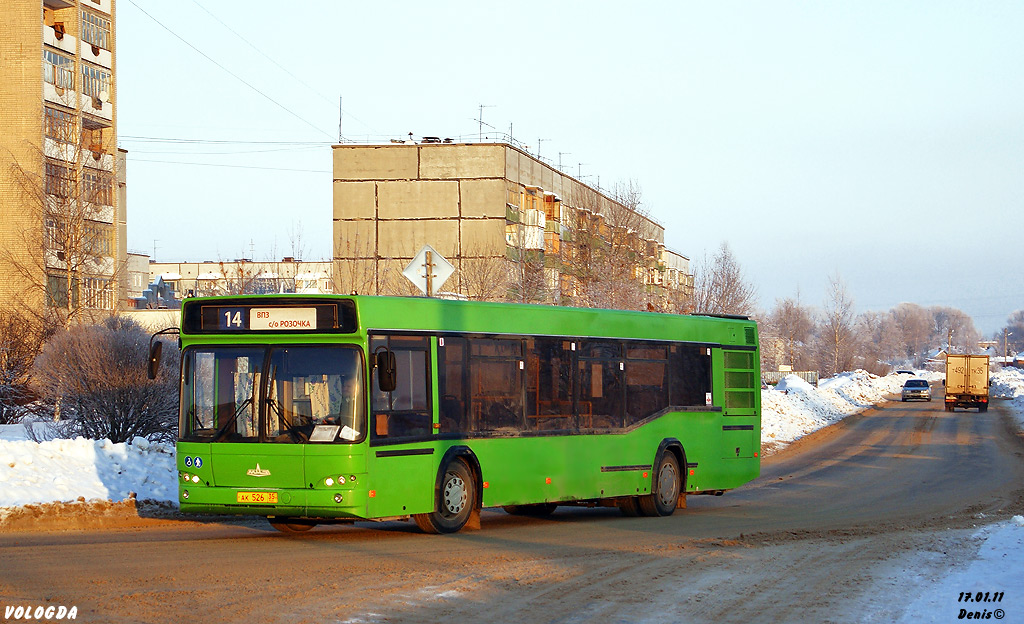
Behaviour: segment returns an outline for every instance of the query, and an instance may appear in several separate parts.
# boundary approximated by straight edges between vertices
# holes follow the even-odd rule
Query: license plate
[[[237,503],[264,504],[278,504],[278,492],[237,492]]]

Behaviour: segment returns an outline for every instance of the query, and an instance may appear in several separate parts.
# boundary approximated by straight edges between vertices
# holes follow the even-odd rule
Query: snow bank
[[[858,369],[823,380],[815,388],[795,375],[787,375],[773,388],[762,390],[762,443],[773,448],[790,443],[809,433],[884,401],[900,391],[904,382],[911,377],[904,375],[891,375],[880,377]],[[919,376],[933,381],[942,378],[942,374],[922,372]]]
[[[966,566],[955,570],[937,582],[927,584],[917,588],[920,592],[907,607],[899,623],[948,622],[966,619],[978,619],[1020,621],[1024,610],[1024,596],[1020,589],[1024,584],[1024,516],[1014,516],[1011,520],[983,528],[976,534],[984,541],[975,559]],[[967,592],[975,597],[989,593],[989,602],[967,601],[964,597]],[[998,592],[1002,594],[996,603],[994,595]]]
[[[121,501],[134,492],[139,500],[177,501],[177,484],[174,446],[165,444],[154,444],[142,438],[136,438],[130,443],[112,443],[108,440],[97,441],[77,438],[73,440],[61,439],[38,443],[27,440],[0,440],[0,507],[59,501],[73,501],[79,498]]]

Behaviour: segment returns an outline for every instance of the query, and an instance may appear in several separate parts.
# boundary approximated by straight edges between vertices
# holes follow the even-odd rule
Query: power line
[[[177,143],[194,144],[229,144],[252,145],[285,145],[308,146],[326,146],[333,145],[334,141],[295,141],[251,140],[237,140],[195,139],[171,137],[158,137],[135,135],[130,135],[120,134],[117,139],[127,142]]]
[[[176,154],[199,155],[237,155],[267,153],[294,152],[307,151],[319,149],[322,146],[299,146],[295,147],[288,147],[264,149],[242,149],[230,151],[183,150],[157,150],[135,149],[130,150],[132,154]]]
[[[251,48],[299,83],[333,107],[334,103],[326,96],[291,72],[283,65],[279,63],[265,52],[232,28],[196,0],[192,0],[197,6],[205,12],[213,19],[245,43]],[[342,108],[341,110],[357,121],[361,123],[367,128],[375,132],[376,130],[354,115]]]
[[[176,33],[141,7],[133,0],[129,0],[130,3],[157,24],[169,33],[215,65],[263,97],[283,110],[319,132],[333,138],[333,136],[318,127],[271,97],[253,85],[218,62]]]
[[[326,174],[334,173],[329,170],[318,170],[254,166],[211,163],[190,162],[184,161],[177,161],[154,159],[145,159],[131,158],[130,163],[140,162],[194,166],[218,167],[257,170]]]

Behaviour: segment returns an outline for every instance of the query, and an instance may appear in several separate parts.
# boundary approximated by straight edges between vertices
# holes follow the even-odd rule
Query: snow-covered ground
[[[139,500],[151,500],[176,504],[177,487],[174,446],[152,443],[137,437],[130,445],[82,439],[33,442],[23,425],[4,425],[0,427],[0,521],[15,508],[27,504],[94,499],[120,501],[134,493]],[[975,537],[983,542],[976,559],[967,566],[952,570],[936,583],[917,574],[918,561],[891,562],[896,570],[894,586],[915,599],[905,614],[926,622],[950,621],[962,608],[983,613],[1002,607],[1010,618],[1024,618],[1024,594],[1018,595],[1024,584],[1024,517],[1016,516],[1010,521],[986,526]],[[859,370],[824,380],[815,388],[795,376],[787,376],[776,387],[762,390],[762,442],[769,447],[780,448],[807,434],[877,404],[898,392],[908,375],[875,376]],[[991,390],[994,399],[1006,401],[1024,430],[1024,370],[1005,369],[994,374]],[[1001,604],[969,604],[956,602],[961,592],[1004,592],[1006,596]],[[920,376],[935,382],[943,377],[939,373],[920,371]]]

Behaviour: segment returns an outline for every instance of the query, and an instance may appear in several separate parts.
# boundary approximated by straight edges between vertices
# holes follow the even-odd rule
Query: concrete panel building
[[[0,205],[0,301],[67,318],[84,311],[110,313],[126,296],[126,290],[116,282],[126,256],[123,181],[123,157],[118,159],[116,131],[115,29],[114,0],[7,0],[4,4],[4,24],[0,34],[3,61],[0,65]]]
[[[255,261],[247,259],[224,261],[184,262],[150,262],[148,267],[150,284],[160,281],[176,293],[176,297],[220,295],[294,293],[305,294],[325,294],[335,292],[332,276],[332,262],[307,262],[287,257],[279,261]]]
[[[415,291],[400,272],[424,244],[429,244],[451,262],[457,271],[441,290],[473,298],[602,305],[614,305],[610,298],[597,296],[602,288],[615,290],[609,281],[614,273],[621,273],[618,291],[637,285],[642,297],[663,301],[692,287],[688,258],[665,249],[663,226],[633,208],[554,168],[516,147],[505,143],[455,143],[427,140],[373,145],[338,144],[333,149],[335,282],[339,291],[366,294],[411,294]]]

